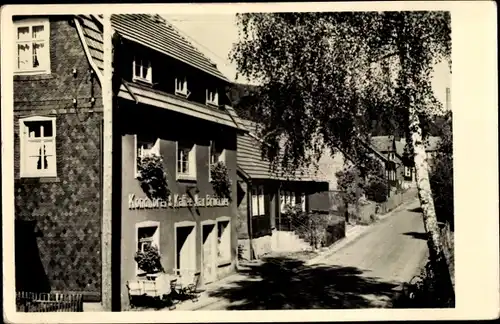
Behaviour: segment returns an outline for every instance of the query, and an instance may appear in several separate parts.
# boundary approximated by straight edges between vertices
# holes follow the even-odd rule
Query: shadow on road
[[[419,232],[405,232],[407,233],[403,233],[403,235],[411,236],[416,239],[427,240],[428,236],[427,236],[428,234],[424,232],[425,233]]]
[[[346,267],[319,265],[315,266],[306,266],[303,261],[282,257],[267,258],[261,265],[250,266],[241,272],[249,278],[239,281],[230,286],[220,288],[208,294],[212,297],[224,298],[231,302],[237,302],[225,309],[234,310],[293,309],[324,309],[347,308],[366,308],[381,307],[380,299],[390,300],[394,294],[393,288],[397,287],[398,283],[381,282],[374,278],[362,276],[363,271],[354,267]],[[252,280],[258,278],[262,280]]]
[[[418,207],[414,208],[408,209],[408,211],[418,213],[422,213],[423,211],[421,207]]]

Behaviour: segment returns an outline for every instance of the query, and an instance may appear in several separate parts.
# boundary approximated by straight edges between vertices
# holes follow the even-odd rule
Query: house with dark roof
[[[149,246],[156,246],[161,255],[161,264],[167,274],[188,278],[199,276],[199,283],[204,284],[216,281],[236,271],[237,245],[237,135],[246,131],[240,125],[225,90],[229,82],[213,63],[180,34],[175,27],[158,15],[134,14],[111,15],[111,25],[114,32],[113,54],[113,73],[117,131],[121,138],[113,149],[113,154],[117,156],[116,165],[121,165],[121,173],[115,181],[119,182],[121,190],[117,195],[117,199],[122,202],[120,217],[112,222],[119,222],[117,237],[120,241],[119,295],[121,299],[121,310],[129,307],[129,292],[126,284],[148,274],[143,272],[134,260],[135,254]],[[146,157],[160,157],[170,194],[162,199],[149,197],[141,181],[141,165]],[[229,191],[225,197],[217,192],[213,184],[217,174],[214,170],[215,165],[222,165],[228,180]]]
[[[373,150],[381,154],[384,162],[386,175],[390,185],[394,187],[402,187],[406,188],[415,186],[415,170],[413,160],[409,158],[405,152],[405,148],[407,144],[406,139],[393,136],[371,136],[371,146]],[[427,160],[429,164],[431,164],[437,152],[441,138],[437,136],[430,136],[426,138],[424,145],[427,155]]]
[[[304,249],[308,247],[306,243],[293,235],[290,231],[288,218],[284,214],[287,205],[299,206],[304,213],[313,210],[328,210],[331,205],[326,194],[315,198],[315,194],[328,192],[329,186],[327,179],[320,171],[313,167],[297,170],[292,174],[285,172],[278,166],[276,170],[272,170],[269,162],[262,157],[261,148],[262,142],[255,133],[255,123],[247,120],[241,120],[241,123],[249,132],[239,134],[237,138],[238,143],[237,158],[237,168],[238,224],[238,240],[244,254],[244,258],[258,257],[272,251],[288,251]]]
[[[149,278],[154,281],[156,277],[139,268],[135,255],[155,245],[161,257],[161,266],[167,274],[186,280],[198,278],[201,284],[216,281],[235,271],[237,255],[237,135],[244,132],[225,92],[229,82],[213,63],[198,50],[169,23],[157,15],[124,14],[111,16],[112,37],[113,141],[113,170],[111,254],[112,286],[103,285],[102,212],[103,97],[101,93],[104,65],[103,17],[90,15],[37,17],[19,17],[15,19],[17,53],[14,85],[16,168],[16,281],[19,290],[33,292],[73,292],[83,294],[86,301],[101,302],[104,294],[112,296],[113,310],[124,310],[130,307],[127,282]],[[147,180],[150,170],[160,170],[166,187],[161,196],[152,196]],[[229,188],[221,193],[214,184],[223,181]]]
[[[15,254],[16,286],[17,292],[82,294],[85,302],[99,302],[101,298],[101,248],[102,158],[102,136],[103,106],[101,91],[102,68],[97,68],[95,62],[102,61],[102,53],[94,51],[93,47],[102,47],[102,37],[97,16],[48,16],[13,16],[15,49],[13,86],[14,114]]]

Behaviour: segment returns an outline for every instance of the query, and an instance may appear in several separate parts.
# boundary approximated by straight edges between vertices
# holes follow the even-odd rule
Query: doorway
[[[175,225],[175,241],[176,249],[175,262],[176,272],[178,273],[185,270],[196,271],[196,239],[195,222],[182,222]]]
[[[202,226],[202,269],[203,279],[204,283],[212,282],[216,280],[216,271],[217,249],[217,234],[215,228],[215,221],[210,223],[204,224]]]

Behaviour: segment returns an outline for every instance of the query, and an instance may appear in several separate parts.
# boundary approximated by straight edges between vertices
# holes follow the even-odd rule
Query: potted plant
[[[146,245],[142,251],[137,251],[134,259],[137,263],[139,269],[144,272],[147,279],[154,280],[161,274],[164,270],[161,264],[161,257],[159,253],[158,248],[154,245]]]
[[[229,177],[227,168],[223,162],[217,162],[211,166],[210,174],[212,187],[213,185],[214,192],[218,197],[223,198],[228,198],[231,202],[231,181]]]

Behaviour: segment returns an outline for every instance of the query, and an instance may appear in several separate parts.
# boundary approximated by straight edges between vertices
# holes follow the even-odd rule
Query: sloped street
[[[427,249],[422,218],[417,200],[388,217],[373,225],[357,238],[325,258],[310,265],[305,265],[303,261],[283,257],[266,259],[262,264],[248,267],[240,272],[234,279],[204,293],[209,298],[193,308],[202,310],[271,309],[322,309],[392,307],[391,300],[403,281],[410,280],[425,262],[427,255]]]

